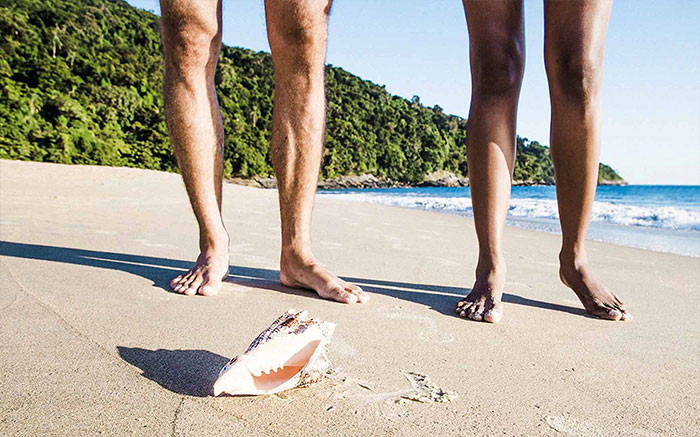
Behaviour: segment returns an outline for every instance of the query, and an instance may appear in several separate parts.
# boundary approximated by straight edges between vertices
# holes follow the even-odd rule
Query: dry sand
[[[472,286],[476,247],[472,221],[463,217],[320,198],[314,214],[314,251],[333,271],[362,285],[373,295],[369,304],[349,306],[317,299],[312,293],[287,289],[276,282],[280,244],[276,192],[230,185],[224,187],[224,213],[231,236],[231,277],[216,298],[188,297],[165,291],[170,278],[189,266],[197,252],[197,230],[179,175],[151,171],[1,161],[0,166],[0,275],[0,435],[142,434],[147,435],[506,435],[700,435],[700,259],[657,253],[594,242],[589,243],[590,257],[598,274],[627,304],[635,319],[624,324],[585,317],[576,297],[557,280],[558,236],[510,228],[506,232],[506,255],[509,267],[504,321],[497,326],[455,318],[452,305]],[[338,323],[330,355],[334,370],[330,378],[314,386],[267,397],[210,397],[210,386],[226,359],[242,351],[259,332],[287,308],[307,309],[311,315]],[[451,402],[438,403],[441,390],[451,394]]]

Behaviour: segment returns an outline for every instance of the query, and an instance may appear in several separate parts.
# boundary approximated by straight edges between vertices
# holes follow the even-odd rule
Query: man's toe
[[[364,303],[368,301],[369,301],[370,297],[367,293],[362,290],[359,286],[352,284],[350,284],[345,290],[353,294],[357,297],[357,301],[360,303]]]
[[[196,277],[191,280],[187,285],[185,291],[184,289],[184,294],[191,296],[195,295],[200,287],[202,283],[202,278],[200,277]]]
[[[337,287],[333,291],[334,299],[339,302],[348,303],[355,303],[360,299],[355,294],[350,292],[343,288]]]
[[[180,275],[171,280],[170,284],[172,289],[174,290],[183,283],[188,273],[184,273]]]
[[[358,294],[356,294],[358,303],[365,303],[369,301],[370,299],[370,298],[369,294],[362,292]]]
[[[345,290],[340,290],[340,291],[336,293],[339,298],[338,300],[341,302],[348,303],[356,303],[359,301],[359,297],[355,294],[351,292],[349,292]]]
[[[197,288],[197,293],[203,296],[213,296],[217,294],[220,290],[222,285],[220,281],[212,280],[204,281],[202,285]]]
[[[328,288],[324,290],[317,290],[318,293],[321,297],[343,303],[356,303],[358,300],[358,296],[339,284],[331,284]]]

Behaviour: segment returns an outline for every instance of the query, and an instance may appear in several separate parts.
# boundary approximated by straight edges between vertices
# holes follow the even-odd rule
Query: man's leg
[[[467,129],[467,157],[474,219],[479,245],[479,256],[476,272],[476,281],[469,295],[457,303],[456,310],[460,316],[495,323],[501,320],[502,313],[501,295],[503,291],[506,270],[502,252],[502,233],[508,206],[515,155],[516,115],[524,65],[523,9],[521,1],[503,0],[484,1],[476,0],[463,0],[469,33],[472,96]]]
[[[164,88],[166,117],[171,139],[192,207],[199,225],[199,240],[200,254],[193,268],[172,280],[171,285],[175,292],[191,295],[197,294],[212,295],[220,291],[222,279],[228,274],[228,248],[229,238],[221,216],[222,167],[223,153],[223,128],[215,90],[214,78],[221,42],[221,0],[161,0],[161,21],[165,68]]]
[[[552,113],[550,142],[557,184],[557,194],[563,239],[560,255],[560,279],[577,294],[588,313],[603,318],[615,320],[630,318],[620,300],[593,277],[588,267],[584,243],[597,183],[599,161],[601,120],[600,90],[602,81],[603,52],[611,6],[611,0],[587,1],[547,1],[545,3],[545,60],[549,83]]]
[[[268,34],[275,70],[275,88],[271,146],[272,158],[277,178],[281,217],[282,243],[280,281],[287,286],[313,289],[322,297],[346,303],[364,302],[370,297],[357,286],[346,282],[331,274],[317,262],[311,251],[310,229],[313,205],[321,159],[324,136],[325,107],[324,68],[330,0],[267,0],[265,4]]]

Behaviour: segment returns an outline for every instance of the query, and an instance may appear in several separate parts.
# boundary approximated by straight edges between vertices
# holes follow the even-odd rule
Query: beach
[[[591,264],[599,276],[626,304],[635,319],[628,322],[603,321],[586,316],[576,296],[557,279],[559,235],[511,227],[505,230],[505,252],[508,269],[503,322],[493,325],[461,319],[454,314],[454,303],[471,288],[477,249],[472,220],[467,217],[317,196],[313,226],[315,255],[335,273],[362,286],[372,297],[368,304],[350,306],[318,299],[312,292],[284,288],[277,281],[280,238],[276,191],[224,184],[224,218],[231,237],[230,276],[216,298],[190,297],[167,291],[169,279],[190,267],[198,252],[196,224],[179,174],[133,169],[4,161],[0,162],[0,330],[0,435],[294,435],[611,435],[640,436],[700,434],[700,259],[591,241],[588,245]],[[331,372],[325,380],[310,387],[263,397],[211,397],[211,385],[227,359],[244,351],[257,334],[288,308],[308,310],[311,315],[338,324],[330,346]]]

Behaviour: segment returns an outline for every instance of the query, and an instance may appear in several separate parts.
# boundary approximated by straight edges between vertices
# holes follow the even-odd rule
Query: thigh
[[[523,4],[522,0],[463,0],[463,2],[469,35],[470,52],[474,57],[486,51],[501,51],[505,48],[522,55],[525,49],[524,45]]]
[[[265,0],[265,8],[268,37],[281,39],[299,44],[304,44],[316,41],[320,35],[324,41],[332,0]]]
[[[220,35],[221,31],[221,0],[199,0],[195,1],[187,0],[160,0],[161,16],[161,26],[165,38],[174,37],[186,34]]]
[[[580,0],[570,1],[544,0],[545,35],[545,60],[551,62],[563,57],[588,63],[593,62],[602,62],[604,48],[609,18],[613,0]]]

